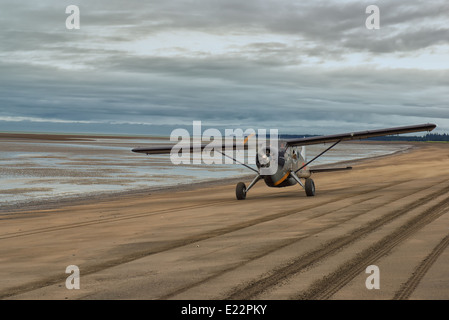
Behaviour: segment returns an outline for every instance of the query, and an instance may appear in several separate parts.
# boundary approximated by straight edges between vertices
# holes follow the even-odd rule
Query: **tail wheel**
[[[307,196],[314,196],[315,194],[315,186],[314,182],[311,178],[307,178],[305,182],[305,191]]]
[[[244,183],[243,182],[239,182],[236,186],[236,198],[239,200],[244,200],[246,197],[246,187]]]

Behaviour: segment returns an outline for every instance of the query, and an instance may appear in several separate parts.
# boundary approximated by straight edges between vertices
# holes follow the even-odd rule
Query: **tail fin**
[[[301,153],[300,153],[302,158],[303,158],[304,163],[307,163],[306,154],[306,147],[304,146],[303,145],[301,149]]]

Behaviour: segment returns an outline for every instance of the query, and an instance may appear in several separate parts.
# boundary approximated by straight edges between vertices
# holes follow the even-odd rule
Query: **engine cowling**
[[[278,169],[279,153],[278,149],[272,146],[268,146],[264,143],[259,146],[256,156],[256,164],[258,168],[261,175],[271,175],[275,174]]]

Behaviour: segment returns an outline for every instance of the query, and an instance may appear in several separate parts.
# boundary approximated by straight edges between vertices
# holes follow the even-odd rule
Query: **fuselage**
[[[294,185],[298,182],[289,174],[293,171],[294,172],[303,166],[306,162],[305,155],[305,151],[304,147],[300,147],[292,146],[287,147],[281,142],[279,146],[277,161],[277,168],[275,173],[270,175],[261,175],[265,182],[267,186],[272,187],[284,187]],[[305,167],[296,173],[298,177],[302,178],[306,178],[310,177],[310,171]],[[260,170],[260,164],[261,163],[257,162],[258,166]]]

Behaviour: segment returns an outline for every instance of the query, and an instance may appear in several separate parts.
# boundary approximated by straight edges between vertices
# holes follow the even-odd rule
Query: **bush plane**
[[[266,185],[269,187],[277,188],[291,186],[298,184],[304,189],[307,196],[315,196],[315,184],[311,177],[312,173],[346,170],[352,169],[352,167],[346,167],[336,168],[332,167],[326,168],[309,168],[308,166],[314,161],[343,141],[367,139],[367,138],[425,131],[431,132],[436,126],[436,124],[424,124],[398,127],[338,134],[286,139],[279,139],[276,146],[264,144],[259,144],[255,161],[257,169],[247,165],[224,153],[218,150],[223,155],[231,159],[255,172],[256,176],[247,187],[243,182],[239,182],[236,186],[236,197],[239,201],[245,199],[249,191],[258,181],[263,179]],[[173,150],[174,145],[162,145],[158,146],[133,148],[132,152],[143,153],[148,155],[155,154],[170,154]],[[305,146],[317,144],[325,144],[332,143],[329,147],[320,153],[307,162],[305,151]],[[231,146],[223,144],[222,149],[231,147],[231,150],[238,150],[239,144],[234,142]],[[197,151],[202,151],[211,146],[203,143],[197,147]],[[248,141],[252,136],[247,136],[242,142],[244,148],[247,150]],[[190,145],[188,149],[192,154],[195,150],[195,146]],[[267,168],[274,163],[276,164],[276,168],[270,167],[271,171],[267,173]],[[273,158],[276,158],[276,162],[273,162]]]

